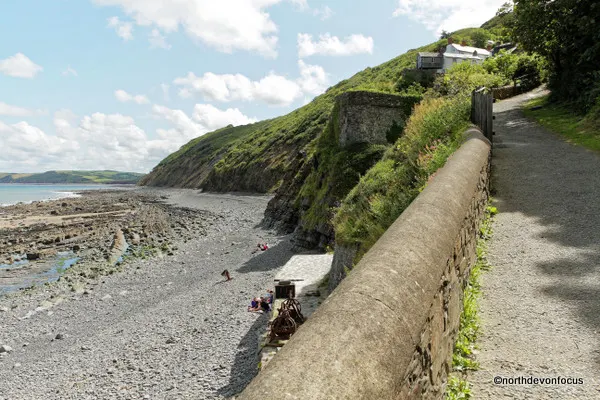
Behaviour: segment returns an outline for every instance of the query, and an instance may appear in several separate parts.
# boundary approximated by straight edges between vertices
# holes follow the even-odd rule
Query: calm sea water
[[[28,203],[34,201],[57,199],[78,196],[75,192],[83,190],[89,190],[106,189],[115,188],[108,185],[54,185],[32,184],[4,184],[0,183],[0,206],[15,204],[21,202]]]

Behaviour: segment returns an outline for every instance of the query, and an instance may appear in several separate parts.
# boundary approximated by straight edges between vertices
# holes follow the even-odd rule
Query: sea
[[[12,205],[21,202],[26,203],[30,203],[34,201],[53,200],[62,198],[75,197],[79,196],[76,192],[87,190],[93,190],[119,188],[118,186],[104,185],[94,185],[68,184],[64,185],[44,184],[4,184],[0,183],[0,206]]]

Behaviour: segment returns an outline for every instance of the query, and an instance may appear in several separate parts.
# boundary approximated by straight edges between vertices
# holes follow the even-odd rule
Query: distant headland
[[[48,171],[41,173],[4,173],[0,172],[0,183],[44,184],[136,184],[145,175],[140,173],[114,171],[110,170],[90,171],[62,170],[60,171]]]

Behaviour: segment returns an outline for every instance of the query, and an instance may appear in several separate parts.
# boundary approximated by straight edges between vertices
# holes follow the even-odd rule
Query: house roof
[[[470,54],[452,53],[444,53],[444,57],[451,58],[470,59],[482,60],[485,58],[478,56],[474,56]]]
[[[435,52],[419,52],[418,55],[422,57],[441,57],[442,55],[442,54]]]
[[[511,53],[514,51],[518,48],[518,45],[511,43],[506,43],[497,46],[492,50],[492,54],[496,55],[499,51],[504,50],[505,50],[509,53]]]
[[[492,54],[491,52],[485,49],[468,46],[463,46],[456,44],[451,44],[457,51],[469,53],[473,54],[476,50],[478,55],[489,56],[493,55]]]

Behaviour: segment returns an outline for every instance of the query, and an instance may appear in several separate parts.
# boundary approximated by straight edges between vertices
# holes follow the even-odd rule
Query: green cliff
[[[332,87],[308,104],[286,115],[249,125],[235,127],[229,126],[194,139],[162,161],[140,181],[140,185],[192,188],[199,188],[209,191],[244,191],[276,194],[266,211],[265,222],[291,232],[300,224],[301,238],[305,245],[325,247],[332,239],[331,219],[332,211],[357,183],[362,175],[379,160],[401,134],[406,120],[410,115],[413,105],[419,102],[427,86],[433,84],[433,78],[406,71],[415,68],[417,52],[438,50],[448,44],[445,38],[425,46],[411,50],[381,65],[366,69]],[[381,93],[399,96],[398,108],[403,110],[386,136],[388,140],[376,143],[358,143],[347,146],[340,145],[336,113],[336,100],[342,94],[355,91]],[[466,41],[472,44],[491,39],[502,41],[506,35],[500,21],[490,29],[476,28],[464,29],[451,34],[455,41]]]

